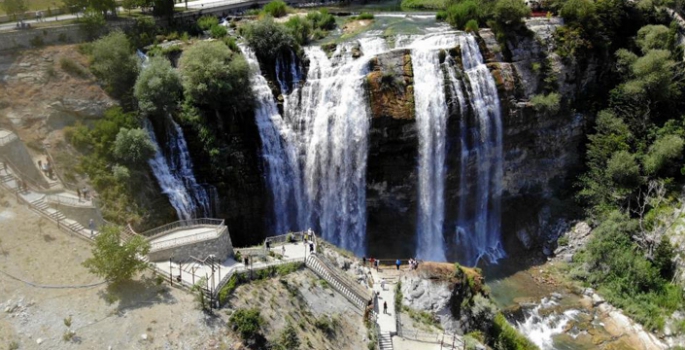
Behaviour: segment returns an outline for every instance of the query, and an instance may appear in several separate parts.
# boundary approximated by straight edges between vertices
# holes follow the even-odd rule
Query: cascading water
[[[541,300],[540,304],[531,309],[523,311],[525,316],[524,320],[520,322],[516,322],[516,328],[534,343],[542,350],[556,350],[554,338],[557,335],[568,332],[567,327],[581,312],[573,309],[566,310],[560,313],[556,311],[551,311],[559,304],[547,298]],[[568,335],[575,337],[572,333]]]
[[[255,117],[262,143],[262,154],[266,167],[266,175],[273,202],[273,234],[283,234],[292,230],[301,230],[305,227],[304,216],[300,214],[306,212],[302,206],[307,202],[303,197],[302,184],[296,149],[291,140],[293,136],[292,132],[279,113],[271,91],[266,80],[261,74],[258,61],[252,50],[246,47],[240,46],[242,51],[252,70],[251,83],[256,99]],[[285,78],[281,86],[282,91],[286,88]],[[278,63],[277,66],[287,66]]]
[[[415,79],[414,83],[416,120],[419,137],[419,155],[418,159],[419,179],[418,193],[419,211],[417,219],[417,258],[441,261],[446,260],[443,234],[444,214],[445,158],[445,143],[447,126],[448,109],[443,88],[445,84],[441,68],[438,48],[442,45],[449,46],[450,37],[436,36],[438,37],[421,38],[412,44],[411,56]]]
[[[308,47],[304,49],[309,63],[307,81],[302,85],[298,63],[292,52],[277,59],[275,72],[283,97],[283,117],[279,113],[265,79],[258,74],[253,77],[253,86],[259,101],[256,115],[262,141],[262,151],[267,167],[267,179],[274,198],[274,228],[279,234],[288,230],[313,228],[334,244],[361,254],[365,252],[366,224],[366,162],[368,150],[369,108],[363,84],[368,70],[368,61],[376,55],[390,50],[384,38],[371,32],[367,37],[339,45],[329,57],[320,47]],[[424,259],[446,261],[445,232],[451,230],[445,222],[446,135],[449,115],[457,110],[460,117],[460,195],[457,228],[460,247],[463,253],[459,259],[474,265],[484,256],[493,262],[504,255],[500,245],[500,212],[499,203],[502,175],[502,135],[498,96],[494,82],[478,51],[478,46],[472,36],[443,30],[424,35],[398,36],[394,41],[395,48],[410,47],[413,68],[416,120],[419,139],[418,172],[419,213],[417,223],[417,256]],[[465,72],[458,71],[457,63],[449,56],[441,64],[440,50],[453,48],[461,45]],[[248,59],[258,73],[258,65],[249,50],[244,50]],[[477,208],[466,208],[474,203]]]
[[[169,151],[167,156],[158,143],[152,124],[148,119],[144,119],[144,126],[155,146],[155,156],[148,161],[163,193],[169,197],[171,204],[176,211],[179,219],[188,220],[200,215],[206,217],[211,216],[211,205],[206,191],[198,185],[193,175],[192,166],[185,141],[179,126],[169,117],[165,122],[173,124],[166,128],[169,141]]]
[[[154,174],[158,181],[162,190],[169,198],[172,205],[176,211],[179,219],[186,220],[198,217],[212,217],[217,207],[211,199],[207,189],[197,183],[194,175],[192,162],[181,127],[168,114],[163,122],[167,139],[166,148],[162,149],[157,141],[153,125],[148,119],[144,119],[144,126],[155,146],[155,155],[149,162]],[[141,61],[142,68],[145,69],[149,60],[148,56],[138,49],[137,54]]]
[[[462,125],[462,178],[460,191],[459,216],[456,229],[457,243],[464,257],[462,260],[471,265],[476,265],[483,257],[492,263],[505,256],[501,243],[501,197],[503,172],[502,127],[500,103],[495,82],[483,60],[478,44],[473,36],[466,35],[459,38],[464,71],[468,78],[466,82],[468,99],[475,118],[474,125]],[[476,173],[468,174],[465,157],[475,157]],[[477,183],[475,193],[468,191],[467,177]],[[475,204],[473,215],[467,215],[467,206]],[[471,129],[472,138],[465,134],[466,129]],[[471,144],[466,143],[470,138]]]

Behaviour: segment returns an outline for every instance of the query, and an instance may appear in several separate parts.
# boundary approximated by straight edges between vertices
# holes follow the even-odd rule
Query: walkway
[[[399,280],[401,271],[396,271],[394,267],[381,266],[378,272],[373,268],[369,268],[373,281],[373,291],[379,294],[376,304],[378,308],[377,313],[377,322],[379,327],[380,337],[380,350],[393,349],[392,337],[398,333],[397,324],[397,313],[395,309],[395,289]],[[384,303],[387,303],[387,313],[382,311]]]

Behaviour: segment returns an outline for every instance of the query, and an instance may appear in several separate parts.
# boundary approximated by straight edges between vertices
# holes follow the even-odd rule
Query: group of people
[[[89,192],[88,188],[84,187],[83,189],[78,189],[76,190],[79,201],[80,202],[83,197],[83,200],[88,201],[89,199]]]
[[[377,271],[378,273],[379,267],[379,260],[372,257],[368,259],[368,261],[372,267],[374,267]],[[409,265],[411,270],[416,270],[418,267],[418,262],[415,258],[410,258],[408,262]],[[395,260],[396,269],[399,270],[402,263],[400,259]],[[367,259],[365,255],[362,259],[363,266],[366,267],[367,265]]]
[[[50,159],[46,159],[45,163],[40,160],[37,161],[39,169],[43,172],[45,176],[51,179],[53,179],[54,175],[53,169],[49,160]]]

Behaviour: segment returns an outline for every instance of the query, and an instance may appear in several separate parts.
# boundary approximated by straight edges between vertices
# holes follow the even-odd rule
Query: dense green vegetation
[[[176,107],[181,97],[183,90],[180,76],[177,71],[165,57],[152,57],[147,64],[146,69],[142,70],[136,81],[134,89],[134,95],[138,103],[138,108],[142,113],[152,115],[159,115],[172,112]]]
[[[113,97],[121,100],[124,105],[128,106],[133,101],[132,96],[132,88],[136,80],[139,68],[137,59],[129,42],[125,34],[120,31],[115,31],[92,43],[90,48],[91,60],[91,64],[90,69],[97,78],[104,82],[106,91]]]
[[[615,1],[568,0],[555,2],[553,7],[566,21],[554,34],[558,53],[563,59],[584,62],[590,55],[605,56],[613,70],[605,87],[608,93],[599,92],[581,107],[596,115],[593,133],[588,136],[585,173],[579,179],[578,200],[585,206],[587,217],[597,225],[591,240],[582,252],[574,257],[570,276],[598,289],[605,298],[651,330],[662,330],[667,316],[684,307],[682,287],[673,282],[675,252],[668,238],[680,209],[678,199],[685,179],[683,173],[685,125],[683,95],[685,91],[682,51],[674,46],[676,32],[662,13],[652,7],[657,4],[640,2],[635,6]],[[555,105],[548,95],[535,96],[532,102],[536,109],[547,111]]]
[[[148,254],[150,248],[149,244],[142,236],[135,236],[121,245],[121,234],[119,228],[112,226],[103,226],[99,235],[95,237],[95,245],[93,249],[93,257],[86,259],[83,264],[92,273],[98,276],[105,278],[109,283],[114,284],[129,280],[138,272],[145,270],[147,267],[147,263],[139,258]]]

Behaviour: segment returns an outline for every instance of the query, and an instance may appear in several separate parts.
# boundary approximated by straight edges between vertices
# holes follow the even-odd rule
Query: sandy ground
[[[0,305],[0,348],[7,348],[13,342],[19,343],[20,349],[160,349],[203,349],[220,348],[219,338],[226,338],[225,317],[207,317],[196,308],[191,295],[183,291],[157,285],[150,276],[146,276],[115,290],[110,290],[104,285],[88,288],[69,288],[63,289],[37,288],[11,278],[7,274],[41,285],[71,286],[98,283],[101,279],[89,273],[81,264],[90,254],[90,244],[60,231],[25,207],[16,205],[4,192],[0,192],[0,272]],[[76,333],[71,341],[62,340],[68,328]],[[69,328],[65,325],[64,319],[70,317],[72,321]]]

